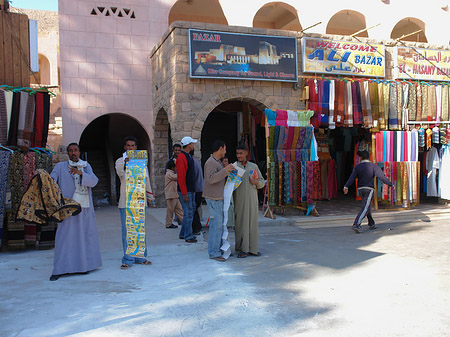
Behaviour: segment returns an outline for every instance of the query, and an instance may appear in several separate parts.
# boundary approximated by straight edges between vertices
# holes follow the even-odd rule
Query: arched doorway
[[[34,84],[51,85],[51,66],[49,61],[47,57],[42,54],[38,55],[39,68],[39,72],[34,73],[30,77],[30,83]]]
[[[154,139],[153,164],[154,184],[155,190],[154,189],[157,205],[163,207],[165,204],[164,190],[165,184],[165,165],[172,151],[172,142],[170,125],[168,119],[167,113],[164,109],[160,109],[157,114],[154,125]]]
[[[138,142],[138,148],[149,151],[149,158],[151,154],[150,141],[146,131],[138,121],[131,116],[120,113],[114,113],[101,116],[92,121],[84,130],[80,138],[80,148],[83,158],[88,160],[100,182],[93,189],[94,204],[98,204],[98,201],[108,199],[109,203],[113,205],[118,203],[120,182],[116,175],[114,166],[115,160],[121,156],[123,152],[123,139],[127,136],[133,136],[137,138]]]
[[[401,39],[402,41],[419,42],[427,43],[427,39],[425,33],[425,26],[424,22],[418,19],[414,18],[405,18],[397,23],[393,29],[390,37],[393,39],[398,39],[406,35],[422,30],[422,31],[416,34],[412,35],[406,37]]]
[[[275,29],[297,31],[301,31],[302,27],[299,21],[296,9],[288,4],[281,2],[273,2],[265,5],[259,9],[255,16],[253,20],[253,27],[271,29]]]
[[[252,99],[241,98],[229,100],[222,103],[217,106],[210,112],[203,125],[200,142],[201,148],[201,160],[203,165],[209,157],[211,153],[211,146],[214,141],[218,139],[225,141],[227,148],[227,156],[232,163],[236,161],[235,149],[238,144],[246,144],[249,149],[250,161],[257,163],[261,171],[265,176],[266,170],[266,144],[264,122],[264,104]]]
[[[186,21],[212,23],[216,24],[229,25],[226,19],[221,6],[218,0],[178,0],[171,9],[169,15],[168,21],[170,26],[173,22],[181,20]]]
[[[366,29],[366,23],[365,16],[357,11],[349,10],[342,10],[334,15],[329,21],[326,28],[326,34],[343,35],[351,35],[362,30]],[[368,37],[368,32],[364,31],[356,35],[358,37]]]

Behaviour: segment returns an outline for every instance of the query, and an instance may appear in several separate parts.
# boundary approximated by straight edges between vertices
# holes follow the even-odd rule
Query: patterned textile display
[[[5,216],[5,205],[6,193],[8,178],[9,162],[9,158],[11,153],[8,151],[0,151],[0,248],[2,244],[3,224]]]
[[[49,173],[42,169],[38,169],[36,175],[34,175],[28,187],[21,200],[17,215],[17,221],[24,221],[36,224],[45,224],[48,222],[60,222],[73,215],[78,215],[81,211],[81,207],[79,203],[68,198],[64,198],[60,189],[56,182],[50,177]]]
[[[314,171],[314,162],[310,161],[309,161],[307,162],[306,163],[306,195],[307,199],[306,202],[310,205],[313,201]]]
[[[146,187],[145,183],[147,163],[147,150],[141,150],[139,151],[127,151],[127,155],[130,159],[127,164],[126,169],[126,216],[127,238],[127,245],[126,254],[131,256],[145,258],[145,222],[146,200],[145,193]]]
[[[25,248],[24,233],[24,223],[20,221],[16,221],[16,216],[20,203],[22,197],[24,193],[24,178],[23,171],[24,155],[20,152],[15,152],[10,155],[9,175],[11,190],[11,209],[8,213],[7,230],[7,247],[12,250],[23,249]]]
[[[311,197],[315,200],[319,200],[322,199],[322,186],[321,173],[320,162],[318,161],[313,161],[313,187],[312,185],[313,191],[312,190],[313,196]]]
[[[276,178],[275,161],[274,163],[273,161],[268,163],[269,173],[269,183],[268,204],[272,206],[276,205],[275,198],[275,190]]]

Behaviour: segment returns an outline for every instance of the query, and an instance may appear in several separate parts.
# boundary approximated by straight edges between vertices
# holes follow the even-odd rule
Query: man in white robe
[[[82,210],[80,214],[68,218],[61,222],[58,226],[55,239],[54,266],[50,281],[56,281],[62,274],[82,273],[86,273],[102,266],[102,261],[100,253],[94,208],[91,188],[97,184],[98,180],[91,167],[88,163],[79,159],[80,153],[78,144],[70,143],[67,148],[69,160],[56,164],[50,176],[58,183],[64,197],[73,199],[81,204]]]

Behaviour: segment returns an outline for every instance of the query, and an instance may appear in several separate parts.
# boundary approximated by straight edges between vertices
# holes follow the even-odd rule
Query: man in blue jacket
[[[371,213],[371,203],[373,199],[375,191],[374,186],[374,178],[375,176],[384,183],[392,187],[394,186],[384,174],[380,167],[369,161],[369,155],[368,151],[358,151],[357,154],[361,159],[361,163],[354,167],[351,175],[343,188],[344,195],[348,193],[348,187],[352,185],[357,178],[358,180],[358,188],[357,188],[362,200],[362,205],[361,209],[356,217],[351,229],[357,233],[361,233],[362,230],[361,225],[362,220],[367,216],[370,230],[376,229],[377,227]]]

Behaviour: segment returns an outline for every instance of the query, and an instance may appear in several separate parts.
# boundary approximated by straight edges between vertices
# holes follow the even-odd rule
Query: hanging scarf
[[[77,174],[73,174],[73,176],[75,184],[75,191],[73,195],[72,199],[80,204],[82,208],[86,208],[90,207],[90,204],[88,187],[86,186],[81,185],[81,176]],[[78,162],[74,162],[70,160],[68,161],[69,165],[69,167],[74,167],[81,171],[87,166],[87,162],[80,159],[79,158]]]

